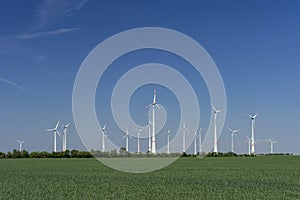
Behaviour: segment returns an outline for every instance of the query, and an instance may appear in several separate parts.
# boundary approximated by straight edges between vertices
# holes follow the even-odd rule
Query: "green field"
[[[300,199],[300,156],[261,156],[257,157],[209,158],[181,158],[168,167],[158,171],[144,174],[132,174],[116,171],[106,167],[94,159],[0,159],[0,199],[153,199],[157,200],[164,199],[279,199]]]

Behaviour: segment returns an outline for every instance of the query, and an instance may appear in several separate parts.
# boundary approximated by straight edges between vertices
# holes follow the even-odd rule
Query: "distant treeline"
[[[184,153],[173,153],[169,154],[165,153],[159,153],[155,155],[148,153],[131,153],[126,151],[122,146],[119,151],[115,150],[108,152],[102,152],[98,150],[91,150],[90,152],[86,151],[71,150],[71,151],[68,150],[60,152],[54,152],[40,151],[42,152],[37,151],[29,153],[28,151],[24,150],[20,151],[15,149],[11,152],[3,153],[5,152],[0,152],[0,158],[90,158],[94,157],[99,158],[106,158],[129,157],[184,157],[242,157],[259,156],[263,156],[286,155],[294,155],[289,153],[263,154],[254,155],[242,154],[237,154],[232,152],[222,153],[223,152],[215,153],[202,153],[197,155]]]
[[[0,152],[0,158],[91,158],[94,156],[89,152],[85,151],[71,150],[72,151],[67,150],[63,152],[54,152],[50,153],[46,151],[39,152],[37,151],[29,153],[28,151],[24,150],[21,151],[14,149],[13,152],[8,152],[6,153]]]

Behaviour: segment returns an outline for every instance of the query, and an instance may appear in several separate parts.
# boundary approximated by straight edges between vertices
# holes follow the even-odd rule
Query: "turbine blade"
[[[211,105],[214,111],[216,111],[216,109],[212,102],[211,101]]]
[[[65,127],[67,128],[71,123],[70,121]]]
[[[55,132],[56,135],[56,132],[59,136],[60,138],[61,136],[61,135],[57,129]]]
[[[60,122],[58,121],[56,125],[55,129],[56,131],[58,127]]]
[[[153,103],[154,106],[156,103],[156,90],[154,89]]]
[[[155,104],[156,108],[157,107],[162,113],[163,111],[158,104]]]

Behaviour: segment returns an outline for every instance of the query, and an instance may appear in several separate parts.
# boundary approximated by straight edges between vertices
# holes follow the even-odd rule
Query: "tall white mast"
[[[251,143],[251,154],[253,154],[254,156],[255,152],[255,138],[254,134],[255,124],[255,118],[257,117],[258,113],[253,116],[248,114],[248,115],[251,119],[252,130]]]
[[[240,130],[233,130],[229,128],[227,129],[230,131],[231,137],[231,152],[234,153],[234,134]]]
[[[220,112],[222,112],[222,110],[217,110],[211,102],[212,109],[214,114],[214,148],[213,152],[216,153],[218,153],[218,143],[217,139],[218,141],[217,134],[217,114]]]

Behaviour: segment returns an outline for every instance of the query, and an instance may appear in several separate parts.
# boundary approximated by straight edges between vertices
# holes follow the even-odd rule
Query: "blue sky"
[[[300,79],[300,18],[299,14],[300,5],[299,1],[173,1],[85,1],[81,0],[65,1],[56,1],[52,0],[32,1],[1,1],[0,12],[0,87],[1,94],[0,105],[0,151],[11,151],[18,146],[16,139],[26,140],[23,146],[30,151],[52,150],[53,142],[52,135],[44,130],[54,126],[57,120],[66,123],[73,120],[72,113],[72,90],[76,75],[83,60],[93,48],[108,37],[129,29],[141,27],[163,27],[181,32],[191,37],[201,44],[214,60],[222,76],[227,94],[227,115],[224,129],[219,141],[219,150],[230,151],[230,137],[226,126],[242,130],[236,136],[236,150],[240,153],[247,153],[246,136],[250,136],[250,121],[245,113],[259,113],[256,124],[256,138],[261,139],[270,138],[279,142],[273,147],[276,152],[300,153],[299,145],[300,137],[299,129],[300,97],[299,91]],[[156,85],[149,85],[137,90],[130,106],[138,111],[131,114],[139,125],[145,125],[147,121],[144,103],[151,101],[153,87],[161,91],[160,101],[169,111],[177,107],[173,95],[171,106],[167,104],[172,95],[168,90]],[[155,51],[144,51],[118,59],[114,65],[125,65],[129,68],[135,65],[150,62],[160,62],[179,67],[184,62],[163,52]],[[210,102],[204,84],[192,86],[198,91],[197,96],[204,96],[201,106],[204,129],[210,118]],[[68,145],[71,149],[85,149],[80,141],[73,123],[69,130]],[[103,107],[111,92],[108,88],[98,87],[96,108]],[[113,124],[108,114],[109,110],[96,114],[102,123]],[[269,143],[257,142],[257,152],[264,153],[269,151]],[[194,83],[201,82],[201,78],[194,77],[192,71],[181,70]],[[108,85],[114,85],[113,80],[121,75],[117,75],[106,81]],[[174,117],[169,126],[177,126],[178,118]],[[111,75],[121,73],[112,66]],[[108,132],[119,131],[112,125]],[[62,147],[59,139],[58,148]]]

